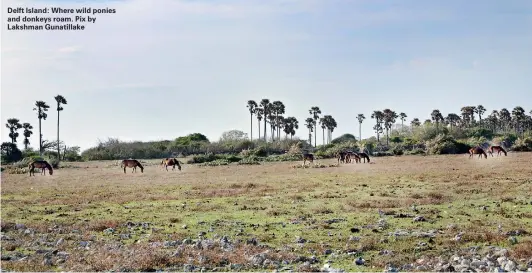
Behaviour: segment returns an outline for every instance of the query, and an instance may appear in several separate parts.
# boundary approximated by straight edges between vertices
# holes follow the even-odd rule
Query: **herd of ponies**
[[[342,163],[363,163],[360,161],[364,160],[364,163],[370,163],[370,159],[367,153],[363,152],[359,153],[350,151],[342,151],[335,154],[339,164]],[[46,175],[45,169],[48,169],[49,174],[53,176],[53,168],[47,161],[41,160],[35,160],[30,162],[28,167],[30,176],[35,176],[35,169],[41,169],[41,175]],[[143,174],[144,167],[137,159],[123,159],[120,165],[125,174],[126,172],[126,168],[133,168],[132,173],[135,172],[138,166]],[[172,166],[172,170],[177,169],[181,171],[183,163],[175,158],[166,158],[162,160],[160,165],[168,171],[168,166]],[[479,158],[488,158],[486,151],[481,146],[476,146],[476,147],[469,149],[469,158],[473,158],[473,155],[477,154]],[[488,147],[487,151],[493,158],[493,153],[497,151],[497,156],[500,156],[502,152],[507,157],[507,151],[502,147],[498,145],[494,145]],[[303,165],[305,165],[307,161],[313,164],[315,156],[311,153],[302,153]]]

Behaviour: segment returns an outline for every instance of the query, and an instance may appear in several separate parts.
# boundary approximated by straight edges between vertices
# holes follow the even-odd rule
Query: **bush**
[[[217,166],[230,165],[228,164],[232,163],[225,159],[218,159],[213,161],[201,163],[199,166]]]
[[[382,151],[380,152],[374,152],[372,156],[377,157],[390,156],[394,156],[394,154],[392,152],[388,151]]]
[[[523,138],[518,138],[515,143],[515,144],[512,148],[513,151],[522,151],[520,152],[528,151],[532,151],[532,138],[528,138],[529,137],[522,139]]]
[[[427,141],[426,145],[428,154],[454,154],[467,153],[471,146],[471,145],[457,141],[448,135],[438,135],[435,139]]]
[[[426,153],[424,149],[418,148],[416,148],[412,150],[406,152],[407,155],[426,155]]]
[[[259,165],[261,164],[257,157],[246,157],[248,158],[243,158],[242,160],[238,162],[238,165]]]

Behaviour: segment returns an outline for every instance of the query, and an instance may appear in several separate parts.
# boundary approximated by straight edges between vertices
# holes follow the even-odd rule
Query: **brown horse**
[[[364,163],[366,163],[366,158],[367,160],[367,162],[370,163],[370,160],[369,155],[364,152],[359,153],[356,155],[358,155],[360,159],[359,160],[360,163],[362,158],[363,160],[364,158]]]
[[[168,172],[168,166],[173,166],[172,170],[176,170],[175,169],[177,165],[178,170],[181,171],[181,165],[179,161],[175,158],[167,158],[162,160],[161,165],[165,167]]]
[[[41,169],[41,175],[46,175],[45,169],[48,169],[50,175],[53,175],[53,169],[51,165],[46,161],[35,160],[37,161],[33,161],[28,165],[30,176],[31,176],[33,172],[33,176],[35,176],[35,168],[37,168]]]
[[[136,172],[136,167],[138,167],[141,169],[141,173],[143,173],[143,170],[144,168],[138,160],[132,159],[126,159],[121,162],[121,168],[123,168],[125,174],[126,172],[126,167],[133,168],[132,172]]]
[[[348,161],[346,162],[351,163],[360,163],[361,161],[361,157],[355,152],[348,152]],[[354,162],[352,162],[352,159],[354,159]]]
[[[487,155],[483,148],[482,148],[478,146],[477,147],[471,148],[469,151],[470,155],[469,158],[473,158],[471,157],[475,154],[478,154],[480,159],[481,158],[483,154],[484,156],[487,160]]]
[[[306,163],[306,161],[310,161],[308,162],[313,163],[314,159],[314,155],[310,153],[307,153],[303,154],[303,165],[307,164]]]
[[[346,161],[347,153],[345,152],[338,152],[336,155],[338,162],[339,165],[341,163],[339,162],[345,163]]]
[[[495,146],[490,146],[488,151],[489,151],[492,157],[493,157],[494,150],[495,151],[497,151],[498,156],[502,153],[500,152],[504,153],[505,156],[507,156],[507,152],[503,147],[498,145],[493,145]]]

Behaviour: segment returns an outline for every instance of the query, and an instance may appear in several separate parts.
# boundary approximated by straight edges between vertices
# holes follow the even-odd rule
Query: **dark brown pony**
[[[37,161],[33,161],[28,165],[30,176],[31,176],[33,172],[33,176],[35,176],[34,172],[35,168],[37,168],[41,169],[41,175],[46,175],[45,169],[48,169],[50,175],[53,175],[53,169],[51,165],[46,161],[42,161],[38,160]]]
[[[485,151],[481,147],[477,146],[478,147],[471,148],[469,151],[470,155],[469,158],[473,158],[471,157],[475,154],[478,154],[480,159],[481,158],[483,154],[484,156],[487,160],[487,155]]]
[[[361,158],[360,157],[357,153],[353,152],[349,152],[348,154],[348,158],[347,162],[349,163],[359,163],[361,162]],[[354,162],[353,161],[354,158]]]
[[[493,157],[494,150],[495,151],[497,151],[498,156],[502,153],[500,152],[504,153],[505,156],[507,156],[507,151],[502,147],[498,145],[493,145],[495,146],[490,146],[489,149],[491,156]]]
[[[307,153],[303,154],[303,165],[307,164],[306,163],[306,161],[310,161],[308,162],[313,163],[314,159],[314,155],[310,153]]]
[[[338,152],[336,156],[337,156],[338,164],[340,164],[340,162],[345,163],[346,161],[347,153],[345,152]]]
[[[136,172],[136,167],[138,167],[141,169],[141,173],[143,173],[143,170],[144,168],[138,160],[132,159],[126,159],[121,162],[121,168],[123,168],[125,174],[126,172],[126,167],[133,168],[132,172]]]
[[[364,158],[364,163],[366,163],[366,158],[367,160],[367,162],[370,163],[370,159],[368,155],[369,154],[367,154],[364,152],[356,154],[358,155],[360,159],[359,160],[360,163],[362,158],[363,160]]]
[[[167,158],[162,160],[161,165],[165,167],[168,172],[168,166],[173,166],[172,170],[176,170],[175,169],[177,165],[178,170],[181,171],[181,165],[179,161],[175,158]]]

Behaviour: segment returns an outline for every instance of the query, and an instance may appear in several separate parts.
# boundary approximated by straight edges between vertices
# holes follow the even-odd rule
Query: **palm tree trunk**
[[[325,128],[322,128],[323,141],[323,145],[325,145]]]
[[[361,124],[363,123],[359,122],[359,141],[361,141]]]
[[[58,112],[57,123],[57,158],[59,162],[60,160],[60,154],[59,137],[59,133],[60,117],[60,111],[56,111]]]
[[[252,135],[253,137],[253,128],[252,130],[253,126],[253,115],[251,112],[250,117],[251,117],[250,120],[250,125],[251,123],[250,128],[250,138],[251,142],[253,140]]]
[[[314,132],[315,140],[314,147],[316,147],[317,143],[317,125],[315,125]]]
[[[42,158],[42,140],[41,125],[41,118],[39,118],[39,154]]]
[[[267,130],[266,123],[267,118],[265,113],[264,120],[264,128],[263,135],[264,141],[268,140],[266,138],[266,128]]]
[[[386,127],[386,141],[387,147],[389,144],[389,129],[390,128]]]
[[[256,139],[260,140],[261,136],[261,129],[260,131],[261,127],[260,121],[258,118],[258,138]]]

